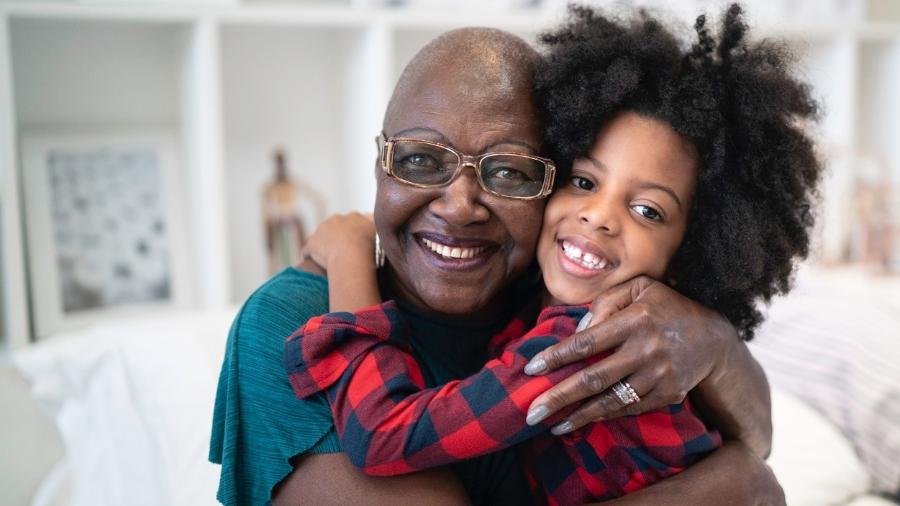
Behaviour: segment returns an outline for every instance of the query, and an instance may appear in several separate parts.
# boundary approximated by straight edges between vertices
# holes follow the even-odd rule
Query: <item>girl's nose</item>
[[[613,199],[603,195],[601,191],[586,200],[584,204],[578,212],[578,221],[594,230],[598,230],[608,235],[614,236],[619,234],[621,227],[621,216],[619,216],[619,212],[613,204]]]

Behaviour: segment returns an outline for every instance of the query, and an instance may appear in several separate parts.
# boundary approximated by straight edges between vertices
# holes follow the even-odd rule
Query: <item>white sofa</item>
[[[0,432],[0,487],[3,505],[191,505],[214,504],[219,468],[207,462],[210,423],[216,383],[227,334],[235,310],[231,309],[204,313],[175,313],[162,317],[108,322],[53,338],[22,351],[0,366],[0,401],[4,407],[3,428]]]
[[[218,469],[206,460],[213,397],[226,334],[235,310],[199,313],[178,313],[166,318],[107,322],[47,340],[0,364],[0,399],[3,409],[0,437],[0,487],[3,505],[117,505],[121,504],[180,505],[214,504]],[[867,506],[893,503],[868,494],[876,481],[853,443],[828,418],[790,390],[796,385],[781,386],[785,365],[776,361],[781,340],[798,338],[794,335],[778,335],[799,319],[815,318],[820,296],[841,297],[848,291],[797,290],[797,294],[776,304],[753,349],[765,366],[775,368],[772,378],[775,434],[770,464],[783,485],[790,505],[809,506],[848,504]],[[846,282],[805,275],[800,285]],[[900,325],[883,329],[900,348]],[[848,314],[854,314],[850,301],[841,302]],[[816,326],[803,332],[821,332]]]

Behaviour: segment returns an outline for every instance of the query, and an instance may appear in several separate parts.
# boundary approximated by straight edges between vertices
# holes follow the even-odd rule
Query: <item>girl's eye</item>
[[[593,189],[596,185],[591,181],[583,177],[577,176],[571,176],[570,180],[570,184],[574,186],[579,189],[588,191]]]
[[[646,205],[638,204],[631,207],[636,212],[642,217],[652,221],[662,222],[663,218],[661,214],[657,210],[652,207]]]

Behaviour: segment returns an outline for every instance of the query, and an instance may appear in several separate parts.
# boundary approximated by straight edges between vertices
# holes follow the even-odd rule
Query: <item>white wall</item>
[[[182,28],[168,24],[80,22],[76,23],[54,20],[14,20],[11,29],[16,115],[20,129],[49,126],[58,128],[141,124],[174,126],[180,114],[180,102],[178,84],[180,48],[175,33]]]
[[[301,30],[291,27],[260,27],[226,26],[222,32],[222,71],[225,126],[225,157],[228,176],[227,196],[232,270],[234,274],[234,300],[242,300],[265,279],[267,268],[260,194],[274,175],[272,152],[278,146],[286,149],[291,177],[320,193],[329,205],[328,212],[345,211],[350,206],[344,196],[349,188],[343,167],[346,156],[343,147],[342,88],[345,39],[351,35],[347,30],[325,28]],[[311,229],[315,222],[306,224]]]

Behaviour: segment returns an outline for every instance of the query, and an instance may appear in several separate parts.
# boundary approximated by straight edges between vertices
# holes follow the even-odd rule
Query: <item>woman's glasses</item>
[[[480,186],[487,192],[501,197],[527,200],[543,198],[549,195],[552,190],[556,167],[550,159],[518,153],[488,153],[477,156],[465,155],[450,147],[439,143],[408,138],[397,137],[385,138],[383,133],[376,138],[382,169],[390,176],[412,186],[423,188],[433,188],[449,185],[465,165],[474,168]]]

